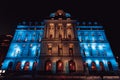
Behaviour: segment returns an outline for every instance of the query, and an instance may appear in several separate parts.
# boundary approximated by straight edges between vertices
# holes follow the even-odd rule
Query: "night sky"
[[[97,21],[101,23],[105,28],[106,35],[113,51],[115,55],[118,55],[120,52],[120,46],[119,48],[120,43],[120,39],[119,37],[120,33],[119,29],[120,25],[119,26],[120,22],[120,6],[118,0],[4,0],[0,1],[0,34],[14,34],[15,30],[17,24],[23,20],[28,21],[40,21],[44,19],[49,17],[49,14],[58,10],[58,9],[62,9],[66,12],[70,13],[74,19],[77,19],[83,21]]]

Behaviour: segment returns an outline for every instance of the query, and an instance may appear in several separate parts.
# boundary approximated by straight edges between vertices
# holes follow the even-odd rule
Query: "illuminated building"
[[[38,78],[42,78],[40,76],[45,74],[49,75],[49,73],[53,75],[68,75],[70,78],[71,74],[74,76],[91,75],[93,72],[95,76],[97,72],[104,72],[117,71],[118,69],[118,65],[115,59],[111,49],[108,41],[105,35],[103,28],[104,27],[100,25],[99,26],[97,22],[91,23],[90,21],[86,26],[86,22],[79,23],[75,20],[72,20],[70,14],[65,12],[61,10],[56,11],[58,12],[52,13],[50,15],[50,19],[46,19],[40,26],[37,22],[34,25],[30,22],[28,25],[25,21],[21,24],[17,25],[17,28],[9,49],[9,50],[5,59],[2,66],[2,69],[7,71],[23,73],[25,72],[34,73]],[[47,80],[47,77],[43,77],[46,78]]]

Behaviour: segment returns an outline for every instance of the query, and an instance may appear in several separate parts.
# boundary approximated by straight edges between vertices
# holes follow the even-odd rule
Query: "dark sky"
[[[119,48],[120,42],[119,36],[120,34],[119,27],[120,11],[119,13],[120,9],[119,0],[3,0],[1,1],[0,2],[0,34],[13,34],[15,30],[17,23],[21,21],[22,20],[33,21],[35,20],[40,21],[44,19],[44,18],[48,18],[49,14],[52,12],[54,12],[59,9],[63,9],[66,13],[67,12],[71,13],[72,17],[76,18],[74,19],[79,19],[83,21],[85,20],[90,21],[95,21],[95,20],[100,22],[105,28],[106,34],[112,48],[114,53],[117,54],[119,54],[120,52],[120,46]]]

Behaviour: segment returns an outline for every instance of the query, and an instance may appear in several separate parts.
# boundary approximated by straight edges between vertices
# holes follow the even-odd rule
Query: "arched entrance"
[[[45,63],[45,71],[47,72],[51,72],[52,70],[52,62],[49,60],[48,59]]]
[[[21,69],[21,63],[22,62],[18,61],[15,68],[16,71],[20,71]]]
[[[24,71],[28,71],[30,66],[29,67],[30,63],[28,62],[26,62],[24,66]]]
[[[63,72],[63,63],[60,59],[58,62],[57,60],[56,71],[57,72]]]
[[[69,72],[75,72],[76,70],[75,62],[72,60],[70,60],[69,63]]]

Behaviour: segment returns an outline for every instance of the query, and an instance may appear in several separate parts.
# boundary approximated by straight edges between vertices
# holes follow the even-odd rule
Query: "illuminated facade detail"
[[[52,63],[49,59],[47,62],[46,60],[45,67],[45,71],[50,72],[52,71]]]
[[[16,69],[14,70],[19,71],[21,70],[21,62],[17,62],[16,65]]]
[[[69,72],[75,72],[76,70],[76,66],[74,61],[72,60],[70,61],[69,62]]]
[[[30,70],[30,71],[35,69],[36,64],[37,62],[38,64],[40,60],[39,60],[41,49],[41,41],[44,34],[44,29],[43,31],[44,26],[38,26],[22,25],[18,25],[14,36],[10,46],[7,54],[5,59],[3,63],[4,63],[2,67],[2,69],[9,70],[23,71],[24,70]],[[36,30],[33,29],[36,28]],[[36,63],[34,63],[35,61]]]
[[[63,10],[59,10],[56,12],[51,14],[50,17],[52,19],[46,19],[42,25],[30,25],[24,24],[18,25],[14,36],[10,46],[7,54],[3,63],[2,68],[4,70],[27,71],[38,71],[55,73],[63,73],[67,74],[72,73],[80,73],[84,72],[85,73],[91,71],[109,71],[118,70],[118,65],[111,50],[109,42],[108,42],[103,29],[103,26],[98,25],[97,22],[93,23],[89,22],[87,26],[85,22],[84,22],[80,24],[75,20],[70,19],[71,15],[69,13],[65,13]]]
[[[85,62],[86,63],[88,64],[88,68],[91,72],[92,69],[92,71],[94,70],[101,71],[105,71],[118,70],[118,65],[115,59],[110,46],[108,41],[105,35],[105,33],[103,29],[103,26],[100,26],[94,23],[93,25],[89,26],[85,26],[86,23],[84,21],[81,25],[77,26],[77,34],[80,46],[80,52],[82,57]]]
[[[56,71],[59,72],[63,72],[63,68],[64,66],[62,61],[60,60],[58,61],[57,61],[56,65],[57,63],[56,67]]]

